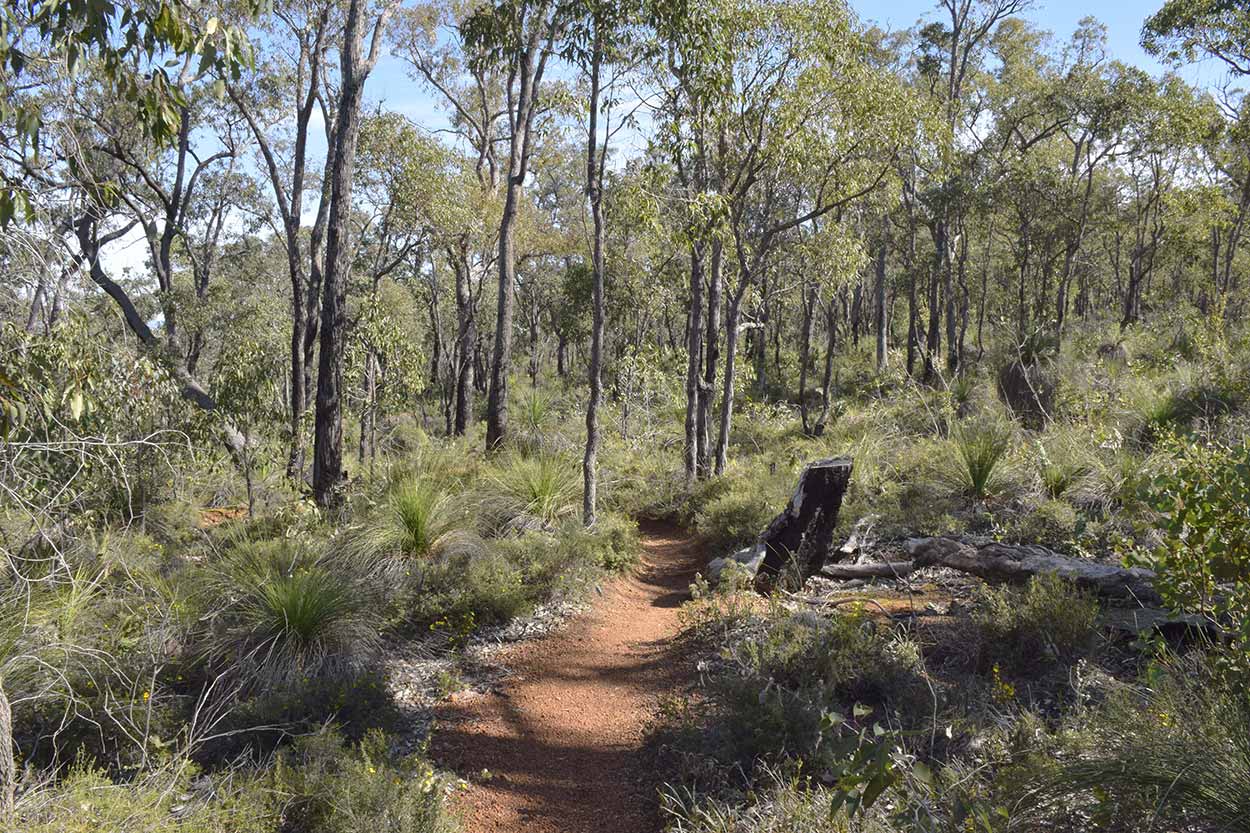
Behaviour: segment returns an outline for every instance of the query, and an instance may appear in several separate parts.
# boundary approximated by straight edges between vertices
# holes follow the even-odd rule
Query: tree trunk
[[[841,504],[853,470],[852,462],[848,457],[817,461],[807,465],[800,476],[797,486],[784,511],[777,516],[759,538],[758,545],[764,548],[764,557],[760,567],[759,576],[765,584],[774,580],[792,561],[796,561],[801,576],[806,579],[818,571],[829,551]]]
[[[472,291],[467,252],[467,240],[462,240],[459,249],[453,255],[456,285],[457,321],[458,325],[456,359],[455,410],[453,434],[463,437],[472,418],[474,387],[474,349],[477,339]]]
[[[727,452],[733,416],[737,345],[738,340],[741,305],[749,280],[743,275],[729,302],[726,321],[726,350],[721,413],[715,459],[714,473],[718,476],[723,474],[727,464]]]
[[[313,473],[313,493],[318,505],[325,507],[337,504],[345,477],[343,465],[342,428],[343,355],[346,341],[346,293],[351,265],[350,222],[354,168],[364,84],[373,63],[362,58],[362,37],[361,28],[362,0],[351,0],[347,13],[341,59],[341,87],[338,109],[327,232],[316,401]]]
[[[6,827],[14,819],[15,807],[16,766],[14,756],[12,716],[10,704],[3,688],[3,681],[0,679],[0,824]]]
[[[887,330],[886,321],[887,317],[886,286],[886,266],[887,244],[885,234],[885,222],[877,256],[875,282],[875,311],[874,319],[876,347],[876,368],[878,375],[885,371],[887,363]]]
[[[1062,556],[1038,545],[1012,545],[997,543],[975,544],[952,538],[922,538],[909,540],[905,547],[918,567],[938,565],[969,573],[990,581],[1024,583],[1038,575],[1050,573],[1072,581],[1078,586],[1100,596],[1149,605],[1159,605],[1163,601],[1154,587],[1155,573],[1143,568],[1125,568]]]
[[[929,316],[923,366],[923,378],[926,383],[932,382],[935,372],[935,361],[939,357],[941,339],[940,328],[941,317],[940,296],[940,289],[942,277],[943,255],[946,245],[946,226],[942,223],[936,223],[933,231],[935,251],[929,272],[928,307]]]
[[[686,387],[685,446],[685,476],[688,484],[693,483],[698,476],[699,450],[698,445],[698,422],[697,411],[700,386],[701,352],[703,341],[702,315],[703,301],[703,243],[692,245],[690,268],[690,302],[687,333],[687,347],[688,353]]]
[[[488,451],[500,447],[508,435],[508,378],[511,368],[515,280],[516,276],[515,231],[531,150],[533,120],[550,40],[554,33],[547,25],[535,25],[531,19],[530,29],[519,49],[514,70],[517,83],[515,109],[511,110],[512,126],[504,205],[500,221],[498,248],[498,280],[496,325],[488,397],[486,443]],[[531,15],[546,14],[546,7],[541,5],[527,12]],[[545,29],[549,35],[544,42]],[[513,93],[509,90],[509,102]]]
[[[598,124],[598,113],[600,102],[600,70],[602,59],[601,33],[596,25],[591,74],[591,90],[587,150],[587,192],[590,202],[593,224],[592,263],[592,321],[588,379],[589,387],[586,420],[587,437],[583,463],[584,486],[583,501],[583,524],[589,528],[597,521],[597,459],[599,440],[598,412],[602,395],[602,360],[605,320],[605,300],[604,296],[605,270],[604,256],[605,230],[602,205],[603,160],[597,158]]]
[[[697,416],[698,464],[698,477],[706,478],[711,470],[711,450],[710,437],[711,403],[715,393],[719,340],[721,295],[723,282],[722,243],[717,239],[712,244],[706,319],[706,337],[704,349],[704,373],[703,382],[699,387]]]

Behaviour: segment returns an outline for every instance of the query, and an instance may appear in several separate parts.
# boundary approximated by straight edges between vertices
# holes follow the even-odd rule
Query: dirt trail
[[[548,637],[511,648],[500,659],[512,672],[499,693],[467,692],[455,696],[441,711],[432,749],[437,760],[473,782],[461,799],[468,833],[650,833],[659,830],[656,767],[641,742],[655,714],[659,697],[678,688],[687,672],[672,639],[679,629],[678,610],[695,570],[702,566],[702,550],[680,529],[666,524],[646,523],[642,525],[644,551],[642,563],[634,574],[609,583],[591,609]]]

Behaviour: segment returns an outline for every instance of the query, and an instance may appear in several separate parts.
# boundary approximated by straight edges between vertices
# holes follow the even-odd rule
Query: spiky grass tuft
[[[313,679],[348,679],[362,672],[376,655],[380,643],[371,582],[342,563],[334,563],[300,545],[278,540],[262,542],[240,542],[215,569],[212,585],[216,592],[216,607],[207,653],[214,664],[232,669],[246,682],[259,688],[282,687]]]
[[[992,420],[985,419],[956,424],[951,436],[959,465],[957,469],[958,479],[966,494],[978,500],[985,499],[1002,484],[1005,461],[1014,444],[1014,434],[1007,426]]]

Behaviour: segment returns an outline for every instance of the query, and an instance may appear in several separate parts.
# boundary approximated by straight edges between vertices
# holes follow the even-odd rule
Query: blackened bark
[[[820,568],[829,551],[841,504],[853,470],[853,463],[848,457],[815,461],[805,467],[785,510],[776,517],[758,539],[758,543],[765,551],[758,578],[765,585],[772,582],[790,563],[795,562],[801,576],[805,578],[814,575]]]

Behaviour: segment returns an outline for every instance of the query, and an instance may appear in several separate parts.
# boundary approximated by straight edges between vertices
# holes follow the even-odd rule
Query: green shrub
[[[1099,607],[1093,595],[1078,589],[1068,581],[1053,574],[1043,574],[1033,578],[1025,588],[983,588],[976,601],[971,620],[979,633],[982,667],[993,666],[1020,673],[1070,664],[1087,655],[1094,645]]]
[[[1002,532],[1002,538],[1025,543],[1042,543],[1053,549],[1071,540],[1077,531],[1079,520],[1076,509],[1070,504],[1062,500],[1050,499],[1030,508],[1004,525]]]
[[[639,558],[641,547],[637,524],[630,518],[613,513],[602,513],[599,517],[594,528],[589,530],[577,522],[566,524],[559,537],[559,546],[567,550],[570,559],[580,559],[593,566],[612,572],[624,572],[636,564]]]
[[[1040,442],[1036,444],[1034,458],[1043,493],[1051,499],[1060,499],[1080,485],[1091,473],[1092,467],[1089,461],[1072,440],[1061,436],[1059,442]]]
[[[1131,554],[1130,563],[1150,567],[1159,575],[1156,584],[1166,602],[1173,608],[1202,615],[1232,631],[1236,650],[1221,655],[1221,664],[1243,677],[1250,678],[1250,591],[1246,590],[1250,573],[1250,442],[1237,447],[1171,440],[1165,449],[1172,463],[1153,478],[1147,492],[1161,534],[1156,546],[1139,548]]]
[[[957,424],[951,433],[954,449],[960,464],[956,470],[958,479],[966,494],[978,500],[984,499],[1002,484],[1005,460],[1012,447],[1014,438],[1013,433],[1008,427],[990,419],[981,419]]]
[[[552,455],[529,457],[512,455],[497,469],[489,475],[489,483],[484,502],[485,514],[494,519],[498,528],[521,525],[532,521],[551,528],[579,509],[581,496],[581,477],[576,468],[563,459]]]
[[[228,773],[228,777],[213,777],[211,790],[187,793],[194,768],[183,767],[180,773],[157,771],[140,780],[122,784],[112,781],[102,771],[76,766],[61,781],[41,789],[36,788],[22,795],[17,806],[17,829],[29,833],[272,833],[279,828],[280,812],[273,795],[246,771]]]
[[[363,671],[375,657],[380,645],[378,630],[380,620],[375,601],[378,594],[367,578],[353,574],[349,565],[316,555],[298,543],[283,540],[263,542],[240,542],[215,568],[211,583],[214,594],[208,605],[211,619],[207,651],[211,664],[239,675],[242,680],[263,687],[283,687],[311,679],[347,679]]]
[[[389,489],[381,506],[367,516],[363,522],[345,532],[341,548],[342,555],[369,571],[392,563],[432,557],[465,526],[464,513],[457,509],[457,500],[431,483],[413,476],[399,478]]]
[[[778,471],[769,473],[767,469],[752,471],[753,465],[745,463],[733,466],[723,477],[701,483],[693,493],[695,527],[711,553],[721,555],[733,552],[754,542],[776,515],[785,508],[793,482],[788,468],[778,467]]]
[[[338,733],[326,730],[302,739],[279,757],[272,775],[273,791],[285,799],[283,830],[327,833],[450,833],[457,829],[444,805],[445,781],[423,757],[394,758],[388,753],[386,736],[372,731],[355,747],[346,750]]]
[[[1081,827],[1100,830],[1163,829],[1246,830],[1250,812],[1250,706],[1240,685],[1229,685],[1219,676],[1174,659],[1153,668],[1141,688],[1121,688],[1068,733],[1069,750],[1056,761],[1041,761],[1031,795],[1038,814],[1061,818],[1079,816],[1089,820]]]
[[[904,723],[915,723],[931,713],[932,705],[918,646],[892,630],[881,626],[860,611],[842,611],[827,618],[812,613],[786,614],[773,618],[726,650],[733,670],[714,679],[713,691],[724,712],[716,730],[726,747],[725,754],[743,764],[777,759],[781,756],[814,757],[835,751],[821,746],[823,720],[830,711],[848,714],[865,707],[878,715],[893,714]]]

